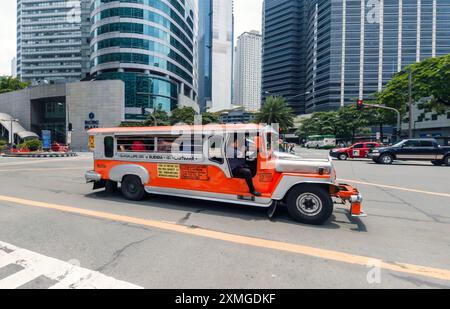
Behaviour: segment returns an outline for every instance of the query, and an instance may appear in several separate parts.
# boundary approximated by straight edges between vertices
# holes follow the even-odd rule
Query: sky
[[[16,0],[1,0],[0,3],[0,75],[11,75],[11,61],[15,55],[16,51]],[[262,4],[263,0],[234,0],[235,26],[235,34],[236,38],[245,31],[256,30],[261,31],[262,19]]]

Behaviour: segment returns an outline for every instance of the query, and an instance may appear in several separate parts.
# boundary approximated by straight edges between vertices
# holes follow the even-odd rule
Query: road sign
[[[51,147],[51,131],[49,130],[42,130],[42,137],[43,149],[50,149]]]

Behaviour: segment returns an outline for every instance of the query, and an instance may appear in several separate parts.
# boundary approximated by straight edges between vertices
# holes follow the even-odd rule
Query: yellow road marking
[[[359,181],[344,179],[339,179],[339,181],[343,182],[347,182],[357,184],[372,186],[384,188],[397,190],[411,192],[424,194],[438,196],[445,197],[449,197],[450,199],[450,194],[427,191],[409,188],[400,187],[396,186],[385,185],[373,183]]]
[[[199,228],[195,228],[176,224],[120,215],[116,214],[96,211],[61,205],[42,202],[0,195],[0,201],[13,203],[21,205],[49,209],[112,221],[121,222],[149,227],[174,232],[243,245],[292,253],[350,264],[359,265],[365,267],[370,265],[374,265],[374,262],[383,269],[391,271],[432,278],[441,280],[450,281],[450,270],[434,268],[403,263],[387,262],[369,257],[361,256],[335,251],[288,243],[238,235]]]

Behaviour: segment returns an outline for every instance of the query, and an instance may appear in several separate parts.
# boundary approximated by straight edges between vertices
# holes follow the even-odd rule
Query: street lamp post
[[[394,108],[388,107],[383,105],[369,104],[364,104],[364,106],[375,108],[383,109],[393,111],[396,113],[397,117],[397,126],[398,134],[397,132],[398,138],[401,134],[401,115],[400,111]]]
[[[65,126],[66,130],[66,143],[70,148],[72,132],[72,127],[70,121],[70,112],[66,102],[66,104],[59,102],[57,104],[62,107],[66,106],[65,107],[66,117],[66,122]]]
[[[410,68],[409,73],[408,79],[409,81],[409,85],[408,89],[409,93],[409,138],[412,139],[413,137],[413,121],[412,100],[412,71]]]

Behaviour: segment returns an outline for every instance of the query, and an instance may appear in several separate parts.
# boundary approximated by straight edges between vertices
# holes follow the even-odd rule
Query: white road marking
[[[0,170],[0,172],[29,172],[48,171],[54,171],[73,170],[87,170],[90,168],[92,168],[92,166],[88,166],[82,167],[84,166],[80,166],[78,167],[58,168],[34,168],[24,169],[26,168],[18,169],[4,169]]]
[[[1,280],[0,281],[0,289],[12,289],[20,287],[41,276],[44,276],[50,279],[59,282],[49,288],[54,289],[85,289],[89,288],[96,289],[142,289],[142,287],[112,278],[95,271],[89,270],[72,264],[23,249],[14,246],[6,243],[0,242],[0,248],[6,248],[10,253],[0,249],[0,268],[12,264],[16,264],[25,268]]]
[[[50,163],[64,161],[64,162],[73,161],[77,161],[90,160],[93,158],[89,156],[78,156],[78,157],[58,158],[52,159],[48,159],[44,158],[40,160],[24,161],[27,159],[22,158],[23,161],[19,162],[13,161],[15,162],[0,163],[0,166],[9,166],[26,165],[44,163]]]
[[[395,190],[402,191],[418,193],[422,194],[438,196],[450,198],[450,194],[446,193],[433,192],[409,188],[379,184],[367,182],[353,180],[345,179],[338,179],[338,181],[348,182],[350,183],[364,185],[377,187]]]

